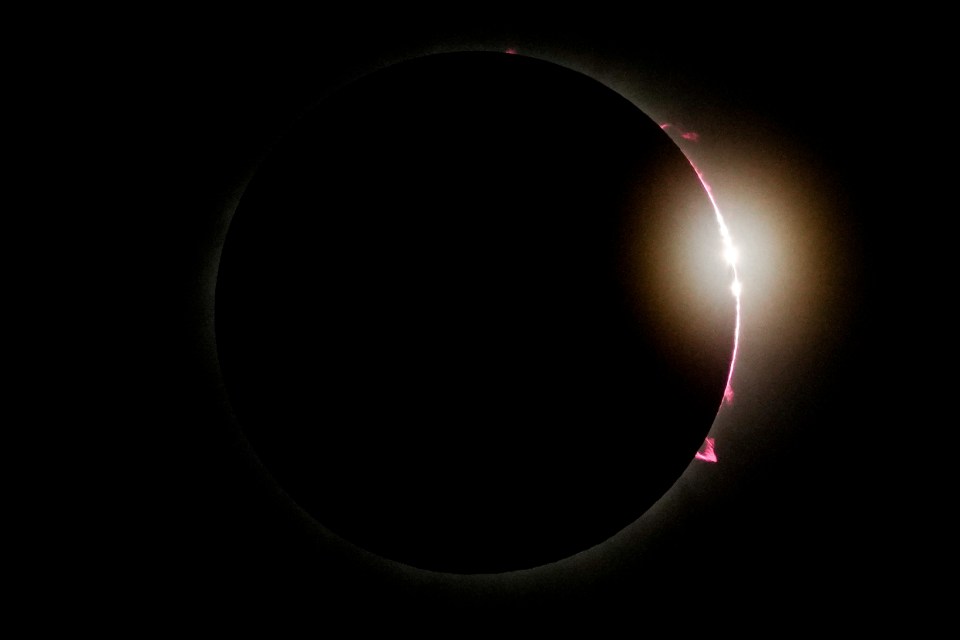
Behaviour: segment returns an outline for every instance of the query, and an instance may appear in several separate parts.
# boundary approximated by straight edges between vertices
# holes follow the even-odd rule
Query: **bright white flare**
[[[689,157],[687,158],[698,177],[712,206],[719,228],[724,248],[724,255],[731,268],[733,277],[730,289],[735,299],[735,323],[734,342],[726,388],[730,391],[724,395],[724,401],[729,402],[728,398],[732,398],[732,382],[739,345],[739,341],[741,321],[741,304],[742,284],[739,278],[736,266],[739,253],[733,242],[731,235],[715,199],[711,188],[705,179],[702,173]]]
[[[723,254],[727,263],[731,268],[733,276],[730,290],[735,299],[735,323],[734,344],[724,397],[725,402],[732,402],[733,395],[732,388],[732,381],[739,344],[739,338],[741,322],[741,304],[742,284],[739,278],[736,266],[739,259],[739,252],[734,244],[729,230],[713,194],[711,186],[705,179],[703,174],[690,157],[684,152],[685,156],[698,177],[707,195],[713,209],[719,228],[723,245]],[[695,142],[699,141],[700,137],[696,132],[686,131],[680,131],[680,137],[685,140]],[[660,125],[662,130],[675,129],[674,125],[670,123],[664,123]]]
[[[711,186],[705,179],[703,174],[690,157],[684,152],[688,161],[698,177],[707,195],[713,209],[718,224],[723,245],[723,255],[732,272],[732,279],[730,290],[735,300],[735,326],[733,347],[728,375],[721,405],[733,403],[734,393],[732,383],[739,346],[739,341],[741,322],[741,302],[742,286],[736,266],[739,259],[739,252],[734,244],[729,230],[713,194]],[[707,437],[701,450],[696,454],[695,459],[710,462],[717,462],[714,437]],[[680,137],[685,140],[695,142],[699,141],[699,135],[694,132],[683,132]],[[664,131],[674,126],[669,123],[665,123],[660,126]]]

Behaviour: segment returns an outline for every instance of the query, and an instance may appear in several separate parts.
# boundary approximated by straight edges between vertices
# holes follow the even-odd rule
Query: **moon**
[[[689,162],[656,122],[614,90],[579,72],[522,55],[470,52],[422,56],[369,73],[313,105],[293,120],[257,165],[233,212],[217,271],[215,308],[218,363],[241,434],[261,463],[264,474],[319,530],[375,555],[407,566],[455,574],[488,574],[542,567],[602,544],[650,509],[687,467],[709,430],[724,394],[734,335],[734,302],[729,293],[729,274],[709,199]],[[691,246],[708,256],[691,259]]]

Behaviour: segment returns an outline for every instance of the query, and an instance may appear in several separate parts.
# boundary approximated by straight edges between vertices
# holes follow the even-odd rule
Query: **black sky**
[[[803,22],[792,37],[772,27],[730,38],[705,36],[703,27],[686,34],[678,17],[677,37],[639,38],[662,25],[639,27],[614,18],[505,24],[475,16],[451,21],[400,16],[377,25],[320,16],[306,33],[281,27],[224,34],[199,28],[189,39],[151,38],[135,49],[116,82],[127,87],[119,120],[130,131],[138,193],[129,210],[136,233],[123,235],[124,251],[116,266],[133,280],[126,289],[135,303],[111,320],[121,327],[107,334],[122,347],[114,371],[123,398],[112,408],[128,435],[111,459],[130,472],[97,545],[125,603],[145,615],[176,617],[187,609],[226,603],[225,617],[275,610],[321,623],[346,614],[423,626],[440,617],[459,625],[518,617],[545,623],[572,615],[600,619],[652,621],[660,618],[677,627],[737,623],[761,610],[790,616],[840,614],[848,623],[872,619],[891,602],[909,611],[918,595],[903,586],[929,563],[926,505],[917,497],[916,459],[925,460],[935,435],[910,436],[929,422],[909,404],[921,383],[909,348],[897,334],[910,315],[888,290],[905,279],[903,264],[889,261],[905,238],[897,228],[906,211],[928,210],[911,185],[919,156],[908,116],[914,88],[900,58],[876,37],[851,50],[844,29]],[[814,358],[815,365],[744,411],[769,421],[768,434],[749,445],[753,458],[660,511],[656,525],[635,529],[604,557],[531,575],[459,581],[387,566],[379,559],[360,556],[317,530],[268,482],[229,417],[226,391],[212,363],[217,351],[207,338],[215,320],[205,304],[213,288],[211,261],[224,237],[223,211],[236,203],[251,168],[298,114],[357,73],[414,53],[442,49],[560,51],[602,67],[603,61],[627,62],[673,103],[692,105],[726,124],[742,115],[743,129],[725,129],[729,137],[755,136],[757,122],[784,135],[767,145],[771,155],[788,159],[796,153],[828,177],[821,188],[855,252],[834,258],[844,271],[843,321],[834,328],[838,346]]]

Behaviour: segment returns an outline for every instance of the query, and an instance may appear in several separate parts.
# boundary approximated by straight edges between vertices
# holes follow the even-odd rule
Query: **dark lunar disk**
[[[681,475],[707,434],[722,398],[732,345],[734,313],[724,266],[708,274],[717,296],[685,311],[701,329],[697,338],[672,327],[665,310],[673,289],[691,286],[664,264],[689,227],[716,226],[705,194],[687,160],[656,124],[623,97],[588,77],[546,62],[512,55],[465,53],[428,56],[377,71],[343,88],[294,123],[257,169],[233,217],[222,255],[216,297],[216,335],[222,370],[236,416],[265,467],[296,502],[325,527],[368,551],[415,566],[460,573],[509,571],[553,562],[602,542],[640,516]]]

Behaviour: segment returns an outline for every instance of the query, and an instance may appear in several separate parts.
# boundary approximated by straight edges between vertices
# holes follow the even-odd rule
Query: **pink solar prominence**
[[[712,437],[707,437],[700,449],[695,455],[695,459],[712,463],[716,463],[718,460],[715,450],[715,439]]]

